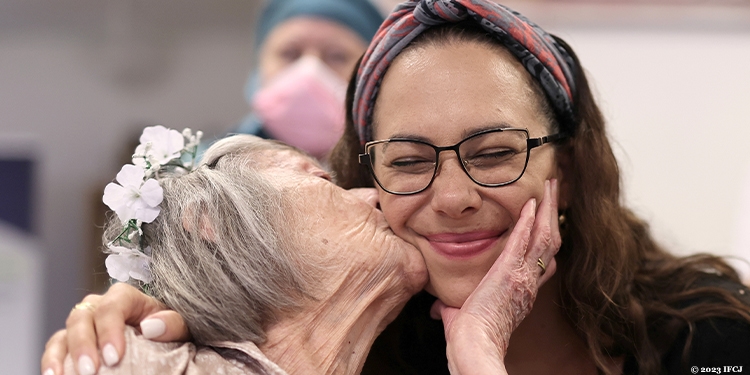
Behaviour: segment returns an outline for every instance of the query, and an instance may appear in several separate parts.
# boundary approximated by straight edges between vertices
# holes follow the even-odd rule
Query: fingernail
[[[43,374],[44,375],[55,375],[54,370],[50,368],[46,370]]]
[[[79,375],[91,375],[95,374],[95,369],[93,361],[90,357],[86,355],[79,356],[78,365],[78,371]]]
[[[111,367],[115,365],[119,362],[119,356],[117,351],[112,344],[106,344],[102,350],[102,354],[104,361],[107,366]]]
[[[149,339],[157,338],[165,333],[166,329],[165,323],[159,319],[147,319],[140,322],[141,331],[144,338]]]

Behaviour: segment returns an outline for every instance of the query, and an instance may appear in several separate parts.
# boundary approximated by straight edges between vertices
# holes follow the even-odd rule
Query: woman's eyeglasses
[[[380,187],[387,192],[396,195],[407,195],[419,193],[428,188],[434,180],[439,164],[439,156],[441,152],[451,150],[455,152],[463,169],[473,182],[485,187],[497,187],[510,184],[521,178],[527,166],[531,149],[564,138],[560,133],[531,139],[527,129],[509,128],[497,128],[479,132],[464,139],[452,146],[438,147],[423,141],[405,138],[396,138],[372,141],[365,144],[365,153],[359,155],[359,163],[369,167],[374,178]]]

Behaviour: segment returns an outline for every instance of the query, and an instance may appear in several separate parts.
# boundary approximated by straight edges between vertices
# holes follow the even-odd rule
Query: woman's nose
[[[441,157],[436,176],[429,190],[431,190],[431,206],[433,210],[444,214],[452,218],[459,218],[478,209],[482,203],[482,199],[477,190],[479,186],[471,180],[461,166],[457,157],[448,155],[448,153],[444,153]]]

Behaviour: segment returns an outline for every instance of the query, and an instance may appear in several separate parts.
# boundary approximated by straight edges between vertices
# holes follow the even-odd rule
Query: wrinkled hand
[[[72,309],[66,322],[66,329],[58,331],[48,340],[41,362],[42,375],[62,375],[65,357],[69,351],[80,375],[94,374],[100,366],[99,348],[106,366],[115,365],[124,354],[125,348],[124,325],[139,325],[144,337],[161,342],[189,340],[189,334],[183,319],[175,312],[167,309],[162,304],[131,286],[123,283],[116,283],[103,295],[88,295],[83,300],[84,307]]]
[[[460,309],[449,307],[437,300],[431,311],[433,317],[443,319],[447,344],[447,353],[451,374],[506,374],[504,360],[511,334],[531,310],[540,286],[550,279],[556,269],[555,255],[561,245],[557,214],[558,185],[556,179],[545,183],[545,195],[537,210],[535,198],[523,206],[520,218],[500,256]],[[536,262],[540,257],[546,266],[546,273]]]

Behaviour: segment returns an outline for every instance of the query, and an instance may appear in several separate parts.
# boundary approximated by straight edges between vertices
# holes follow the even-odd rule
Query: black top
[[[448,375],[446,352],[446,345],[442,321],[430,319],[429,310],[435,298],[424,291],[411,298],[401,313],[376,340],[363,368],[362,375],[405,374]],[[682,367],[682,353],[688,334],[687,328],[680,333],[669,350],[663,357],[663,374],[692,374],[691,367],[697,365],[697,373],[717,373],[716,368],[720,368],[721,373],[750,373],[750,322],[725,318],[711,318],[696,322],[687,368]],[[715,279],[705,284],[726,288],[750,306],[750,289],[725,279]],[[639,374],[638,366],[633,357],[625,359],[623,374]]]
[[[709,318],[695,322],[694,336],[691,343],[690,352],[686,363],[682,363],[682,355],[690,329],[685,327],[678,335],[669,349],[662,358],[662,374],[741,373],[750,373],[750,325],[747,321],[728,318]],[[750,290],[745,286],[717,276],[708,276],[698,282],[697,287],[716,287],[721,288],[731,293],[741,301],[750,307]],[[623,374],[639,374],[638,366],[633,356],[626,358]],[[709,298],[705,297],[688,301],[682,304],[685,307],[697,304]]]

